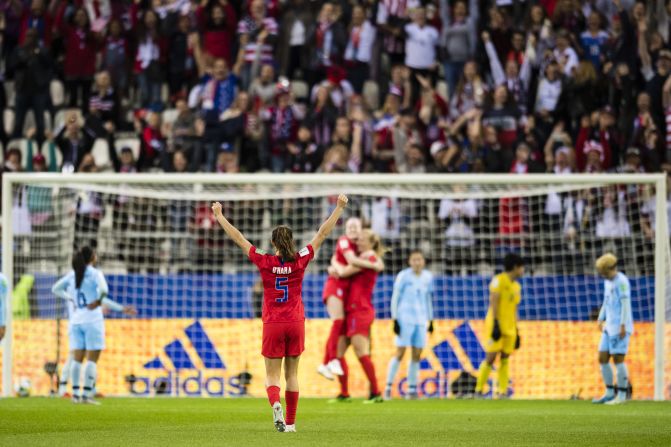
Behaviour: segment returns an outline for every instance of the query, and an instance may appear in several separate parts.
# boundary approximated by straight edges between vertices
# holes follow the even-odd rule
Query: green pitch
[[[368,445],[418,447],[431,445],[448,446],[536,446],[540,445],[671,446],[671,403],[635,402],[616,407],[596,406],[584,401],[459,401],[451,400],[395,401],[367,406],[356,400],[349,404],[328,404],[322,399],[300,399],[296,434],[274,432],[270,407],[264,399],[103,399],[100,407],[76,405],[61,399],[31,398],[26,399],[0,399],[0,446],[50,446],[102,445],[135,447],[144,445],[169,446],[177,445],[258,446],[311,446],[332,445],[336,447]]]

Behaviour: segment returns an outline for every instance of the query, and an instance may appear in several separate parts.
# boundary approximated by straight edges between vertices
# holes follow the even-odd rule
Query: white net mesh
[[[375,290],[374,301],[378,320],[373,327],[373,357],[381,380],[394,348],[390,319],[390,301],[395,273],[404,268],[411,249],[422,248],[436,277],[434,304],[437,326],[423,355],[420,391],[428,396],[450,396],[450,385],[463,371],[473,374],[484,355],[483,321],[488,305],[487,285],[507,252],[519,252],[527,262],[519,327],[524,342],[511,361],[512,391],[517,398],[566,398],[572,395],[592,396],[602,389],[595,353],[600,336],[595,321],[602,299],[602,284],[592,271],[595,258],[609,250],[620,258],[620,267],[632,280],[634,318],[637,325],[627,360],[636,398],[653,398],[654,336],[655,197],[653,184],[609,185],[588,180],[578,184],[519,184],[514,182],[482,184],[466,178],[460,184],[326,184],[313,181],[288,185],[279,176],[270,181],[223,184],[200,182],[160,184],[136,183],[130,175],[121,182],[90,182],[79,184],[21,182],[14,185],[12,214],[13,242],[13,384],[29,378],[33,394],[48,394],[52,383],[44,368],[47,362],[64,363],[68,353],[66,305],[49,292],[54,281],[69,270],[74,247],[89,245],[97,247],[99,266],[109,281],[111,299],[137,307],[139,315],[133,319],[110,312],[106,320],[107,348],[100,361],[98,390],[104,394],[235,396],[246,393],[263,396],[263,365],[260,353],[260,319],[261,293],[255,268],[217,226],[209,211],[210,201],[222,201],[225,215],[255,244],[268,250],[271,228],[280,223],[290,225],[299,244],[308,241],[331,210],[338,192],[347,192],[351,202],[345,216],[361,216],[391,249]],[[343,232],[342,222],[308,269],[303,290],[307,319],[306,351],[301,370],[302,394],[327,397],[338,392],[316,373],[330,325],[320,295],[335,239]],[[355,396],[368,393],[364,375],[354,365],[350,382]],[[670,327],[666,324],[666,354],[671,354]],[[394,386],[394,394],[404,390],[403,373]],[[671,368],[666,361],[665,385],[671,384]],[[664,273],[670,279],[667,248]]]

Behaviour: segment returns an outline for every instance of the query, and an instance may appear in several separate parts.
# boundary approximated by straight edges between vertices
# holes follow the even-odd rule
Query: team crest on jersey
[[[299,251],[299,255],[302,257],[304,257],[309,255],[309,251],[308,247],[305,247]]]
[[[256,252],[257,254],[261,255],[265,255],[268,253],[265,250],[259,249],[257,247]]]
[[[343,290],[340,288],[338,288],[336,292],[337,294],[337,296],[342,297],[343,295]]]

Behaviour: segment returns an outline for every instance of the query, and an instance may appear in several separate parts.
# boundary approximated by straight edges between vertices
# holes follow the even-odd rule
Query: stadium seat
[[[6,103],[7,107],[14,107],[15,105],[15,92],[14,81],[5,80],[4,82],[4,86],[6,94]]]
[[[366,103],[371,110],[377,110],[379,107],[379,88],[377,84],[373,81],[368,81],[364,82],[363,91],[363,97]]]
[[[111,161],[109,155],[109,147],[108,142],[104,139],[99,138],[95,140],[92,148],[91,153],[95,161],[95,164],[99,167],[104,167],[109,165]]]
[[[49,141],[45,141],[41,149],[41,153],[45,158],[46,165],[49,166],[51,159],[51,155],[49,150],[49,146],[50,142]],[[56,146],[54,151],[55,157],[55,161],[57,168],[61,166],[62,162],[62,153]]]
[[[166,109],[166,110],[162,112],[162,122],[167,124],[172,125],[177,118],[179,113],[177,109],[171,108],[173,109]]]
[[[51,81],[50,86],[50,94],[53,107],[61,107],[65,101],[64,84],[59,80],[56,79]]]
[[[167,84],[168,83],[163,83],[161,87],[161,100],[163,104],[168,104],[170,101],[170,95],[169,88]]]
[[[308,85],[304,81],[298,80],[291,80],[291,89],[292,93],[296,99],[304,99],[308,98]]]
[[[3,113],[5,132],[7,135],[11,135],[13,131],[15,118],[15,114],[13,110],[14,109],[6,108]]]
[[[26,114],[22,131],[24,135],[30,129],[36,126],[35,116],[33,111],[29,110]],[[51,123],[51,116],[49,112],[45,110],[44,115],[45,130],[52,130]]]
[[[437,82],[436,87],[436,93],[443,98],[443,99],[448,100],[449,96],[448,86],[446,82],[441,80]]]
[[[118,154],[121,150],[121,149],[125,147],[130,147],[133,153],[134,159],[137,160],[139,156],[140,152],[140,140],[137,138],[123,138],[115,140],[115,148]]]

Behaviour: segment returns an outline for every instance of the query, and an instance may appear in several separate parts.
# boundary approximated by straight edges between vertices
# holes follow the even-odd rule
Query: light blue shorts
[[[396,347],[410,347],[421,348],[425,347],[427,338],[427,324],[410,324],[399,321],[400,333],[396,338]]]
[[[627,333],[623,339],[618,335],[610,336],[604,331],[601,338],[599,345],[599,352],[607,352],[612,355],[617,354],[622,355],[626,355],[627,353],[631,334]]]
[[[105,334],[104,322],[98,322],[94,323],[73,324],[69,332],[69,345],[70,350],[82,350],[93,351],[102,350],[106,347],[104,342]]]

